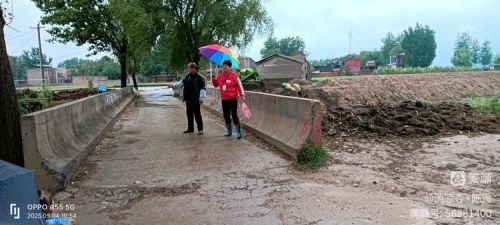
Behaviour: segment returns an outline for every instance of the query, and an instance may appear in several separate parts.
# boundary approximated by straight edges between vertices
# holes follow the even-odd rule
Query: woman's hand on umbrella
[[[241,98],[243,102],[246,102],[246,98],[245,95],[242,95]]]

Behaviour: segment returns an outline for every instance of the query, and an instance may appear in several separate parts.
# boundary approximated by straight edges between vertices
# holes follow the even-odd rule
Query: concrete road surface
[[[204,111],[205,135],[189,134],[182,133],[186,128],[185,108],[181,101],[170,96],[171,90],[156,87],[142,90],[140,100],[128,107],[89,157],[67,189],[56,195],[58,203],[75,205],[74,213],[78,224],[98,225],[103,224],[208,224],[216,225],[227,224],[417,224],[410,217],[410,210],[420,206],[413,201],[386,192],[357,189],[340,184],[334,180],[309,179],[308,175],[295,170],[290,159],[251,135],[247,135],[241,140],[223,137],[224,128],[221,119]],[[429,221],[419,221],[420,225]]]

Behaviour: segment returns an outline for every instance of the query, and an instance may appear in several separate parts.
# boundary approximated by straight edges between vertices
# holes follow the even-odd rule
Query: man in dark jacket
[[[183,87],[183,99],[186,103],[186,111],[188,122],[188,129],[182,133],[194,133],[194,127],[193,120],[196,120],[197,127],[199,135],[203,135],[203,123],[200,109],[200,105],[204,102],[206,97],[205,80],[203,76],[198,73],[198,67],[196,63],[192,62],[187,65],[188,74],[180,81],[176,83],[168,86],[171,88],[176,89]]]

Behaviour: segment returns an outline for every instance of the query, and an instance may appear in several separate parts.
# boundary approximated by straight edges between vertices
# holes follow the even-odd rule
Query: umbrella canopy
[[[211,45],[204,46],[200,48],[199,49],[200,54],[207,58],[208,59],[212,62],[218,64],[216,65],[222,66],[223,61],[230,60],[232,63],[232,68],[239,68],[239,64],[238,55],[235,53],[230,49],[221,45],[213,44]]]

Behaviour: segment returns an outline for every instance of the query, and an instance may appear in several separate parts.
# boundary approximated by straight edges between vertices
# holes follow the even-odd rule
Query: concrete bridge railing
[[[71,178],[79,165],[87,156],[91,150],[95,147],[106,129],[116,117],[135,96],[133,89],[130,87],[120,89],[92,96],[26,115],[21,117],[21,123],[23,138],[23,152],[25,160],[25,167],[35,171],[35,177],[39,188],[50,190],[57,190],[63,188],[68,180]]]
[[[316,100],[256,92],[246,91],[247,104],[252,112],[253,116],[249,119],[241,119],[244,128],[251,131],[261,138],[277,147],[285,153],[295,159],[297,158],[297,152],[308,139],[321,146],[321,106],[320,101]],[[219,89],[207,88],[207,95],[208,101],[203,107],[222,116],[222,109]]]

